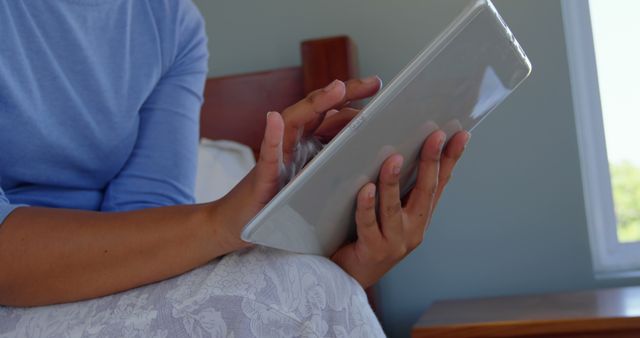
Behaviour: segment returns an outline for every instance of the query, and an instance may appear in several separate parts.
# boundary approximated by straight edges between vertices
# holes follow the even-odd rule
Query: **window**
[[[562,4],[579,144],[586,209],[595,270],[597,274],[608,275],[640,270],[640,42],[640,21],[636,20],[640,9],[640,0],[593,0],[587,1],[563,0]]]

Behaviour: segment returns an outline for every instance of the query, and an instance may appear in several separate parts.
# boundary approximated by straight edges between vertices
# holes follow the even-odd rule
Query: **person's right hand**
[[[251,245],[241,240],[240,236],[243,226],[251,220],[277,193],[281,186],[282,170],[291,162],[301,138],[313,135],[322,141],[328,143],[359,111],[347,106],[350,102],[372,96],[380,89],[381,83],[379,78],[374,76],[364,79],[357,79],[344,82],[336,80],[324,88],[310,93],[306,98],[287,108],[280,114],[276,112],[268,112],[265,132],[256,166],[237,186],[221,199],[212,203],[212,216],[215,220],[217,234],[224,244],[229,246],[226,251],[232,251]]]

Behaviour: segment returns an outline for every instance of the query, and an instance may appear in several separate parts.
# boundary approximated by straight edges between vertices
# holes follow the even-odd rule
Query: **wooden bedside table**
[[[421,317],[412,329],[412,338],[443,337],[559,337],[565,338],[576,337],[640,337],[640,287],[629,287],[578,292],[523,296],[502,297],[468,300],[436,301]]]

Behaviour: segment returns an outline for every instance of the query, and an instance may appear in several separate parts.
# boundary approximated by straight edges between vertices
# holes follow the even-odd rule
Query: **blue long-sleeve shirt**
[[[190,0],[0,0],[0,225],[17,205],[108,211],[127,210],[192,202],[197,161],[198,119],[207,67],[208,54],[202,17]]]

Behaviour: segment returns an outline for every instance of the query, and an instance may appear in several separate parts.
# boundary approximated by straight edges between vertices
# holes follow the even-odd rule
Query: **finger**
[[[364,244],[368,246],[380,240],[382,235],[377,220],[375,205],[375,200],[376,186],[372,183],[368,183],[359,191],[357,198],[357,204],[355,216],[356,220],[358,240],[362,240]]]
[[[346,107],[339,110],[329,110],[326,115],[325,119],[315,132],[314,136],[318,138],[322,143],[326,143],[330,141],[339,132],[360,112],[360,110],[348,107]]]
[[[403,159],[401,155],[397,154],[391,156],[383,163],[380,174],[379,181],[379,205],[380,221],[383,235],[393,241],[402,239],[403,232],[402,223],[402,205],[400,199],[400,193],[399,180]]]
[[[432,210],[432,206],[438,184],[438,176],[440,164],[441,151],[447,136],[443,131],[439,130],[434,132],[426,139],[421,151],[418,166],[418,171],[416,183],[407,201],[406,210],[411,217],[418,219],[418,224],[425,226],[430,216]]]
[[[325,88],[310,93],[307,97],[284,110],[282,115],[285,122],[285,131],[283,147],[283,152],[285,164],[289,162],[294,151],[297,143],[306,130],[313,133],[323,120],[325,112],[341,102],[343,102],[346,90],[345,84],[339,80],[335,80]]]
[[[436,191],[434,204],[437,204],[444,189],[448,182],[450,181],[453,170],[456,164],[463,154],[467,144],[470,139],[471,134],[466,131],[462,131],[455,134],[449,141],[442,153],[440,163],[439,175],[437,191]]]
[[[382,85],[381,79],[376,76],[370,76],[370,77],[359,79],[351,79],[345,83],[346,87],[346,91],[345,96],[343,100],[338,106],[343,106],[353,101],[364,99],[370,97],[374,95],[378,92]]]
[[[381,87],[381,81],[379,77],[375,76],[371,76],[363,79],[354,79],[350,80],[345,83],[346,89],[345,95],[343,101],[336,105],[343,108],[339,110],[333,109],[327,112],[325,118],[317,128],[314,134],[324,143],[328,142],[352,120],[361,110],[349,107],[344,107],[351,102],[370,97],[376,94]],[[306,129],[308,134],[311,128]]]
[[[334,109],[330,109],[332,110],[327,111],[325,115],[325,119],[323,120],[323,124],[325,120],[326,122],[326,119],[340,112],[338,111],[340,110]]]
[[[282,162],[282,145],[284,130],[284,123],[280,114],[276,112],[269,112],[267,115],[267,120],[264,137],[261,145],[259,157],[256,166],[256,191],[260,201],[266,204],[277,191],[280,181],[280,173]]]
[[[342,107],[352,101],[358,100],[370,97],[376,94],[381,87],[381,81],[379,77],[375,76],[371,76],[363,79],[351,79],[344,83],[345,91],[344,89],[344,94],[339,102],[335,103],[329,108]],[[305,134],[308,135],[312,133],[323,121],[317,119],[313,119],[305,123]],[[320,92],[328,90],[332,85],[336,85],[340,81],[336,80],[324,89],[320,90]],[[317,91],[309,95],[313,95]]]

